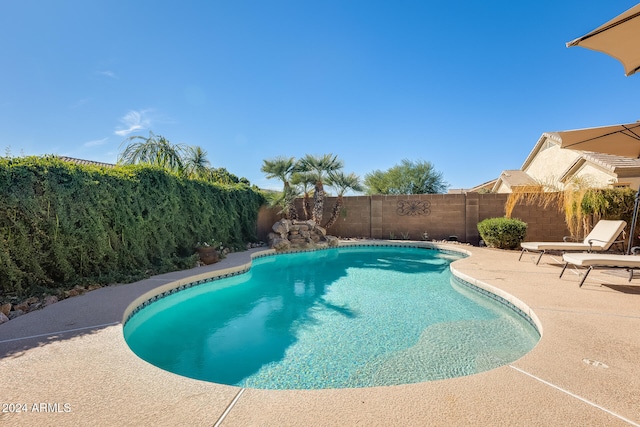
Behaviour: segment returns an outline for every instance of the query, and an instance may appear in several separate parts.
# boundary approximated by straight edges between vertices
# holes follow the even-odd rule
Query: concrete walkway
[[[309,391],[272,391],[238,388],[188,379],[160,370],[136,357],[127,346],[122,335],[122,315],[131,302],[152,289],[180,279],[247,264],[253,251],[231,254],[219,264],[158,276],[132,284],[106,287],[52,305],[0,325],[0,425],[23,426],[71,425],[124,426],[222,425],[227,426],[427,426],[471,425],[618,426],[640,425],[640,277],[629,284],[624,273],[593,271],[582,288],[578,288],[579,276],[568,272],[559,280],[560,267],[546,254],[538,267],[529,255],[518,261],[519,253],[463,246],[473,256],[454,262],[452,270],[504,291],[530,306],[543,326],[543,338],[529,354],[507,366],[471,376],[403,386]],[[455,250],[462,247],[441,245]]]

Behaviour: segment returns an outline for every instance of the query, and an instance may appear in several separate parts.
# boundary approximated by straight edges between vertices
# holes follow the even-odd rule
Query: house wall
[[[584,179],[590,186],[603,188],[608,186],[618,181],[615,175],[589,163],[585,163],[573,176],[577,178]]]
[[[619,176],[617,180],[618,184],[619,183],[629,184],[630,188],[637,190],[640,188],[640,177],[635,176],[631,177]]]
[[[506,184],[503,182],[501,182],[495,192],[500,193],[511,193],[512,191],[510,187]]]
[[[477,223],[487,218],[504,216],[504,207],[509,194],[493,194],[467,193],[465,194],[445,194],[389,196],[381,195],[345,197],[343,209],[337,222],[327,230],[328,234],[344,238],[403,239],[422,240],[423,233],[427,232],[430,240],[445,240],[455,236],[460,241],[477,245],[480,239],[477,229]],[[515,206],[512,217],[520,219],[528,224],[527,241],[558,241],[569,234],[565,224],[563,214],[556,209],[522,205]],[[259,212],[258,229],[259,240],[267,241],[272,225],[282,217],[272,209],[264,208]],[[328,221],[336,199],[328,196],[325,205],[323,222]],[[297,203],[299,215],[302,219],[302,200],[298,198]]]
[[[566,149],[561,149],[559,145],[555,144],[548,148],[541,150],[527,167],[523,171],[530,175],[534,179],[543,183],[555,183],[561,186],[562,184],[557,181],[560,177],[575,161],[581,154],[575,151]]]

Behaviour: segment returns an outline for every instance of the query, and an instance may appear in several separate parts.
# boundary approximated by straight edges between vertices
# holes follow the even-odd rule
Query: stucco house
[[[637,190],[640,185],[640,159],[635,159],[611,155],[560,148],[560,141],[551,133],[543,133],[519,170],[505,170],[495,182],[491,191],[497,193],[512,193],[516,187],[522,186],[542,184],[554,189],[561,190],[570,182],[575,179],[580,179],[587,182],[594,187],[630,187]]]

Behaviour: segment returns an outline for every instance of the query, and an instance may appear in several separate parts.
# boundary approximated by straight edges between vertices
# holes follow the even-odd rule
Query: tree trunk
[[[324,207],[325,193],[322,182],[318,181],[316,184],[314,194],[314,206],[312,214],[312,219],[316,224],[320,225],[322,220]]]
[[[298,218],[297,211],[295,207],[295,198],[292,193],[289,183],[286,180],[284,183],[284,201],[286,204],[285,209],[283,209],[285,213],[285,217],[290,220],[297,220]]]
[[[287,209],[287,219],[293,220],[297,220],[298,218],[297,211],[295,205],[295,201],[292,201],[288,204]]]
[[[303,211],[305,219],[307,221],[310,217],[311,206],[309,197],[308,192],[304,192],[303,205]]]
[[[340,194],[337,198],[332,210],[332,214],[330,218],[324,228],[327,229],[334,225],[338,218],[343,204],[343,198]]]

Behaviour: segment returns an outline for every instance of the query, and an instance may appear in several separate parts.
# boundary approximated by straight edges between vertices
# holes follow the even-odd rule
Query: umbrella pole
[[[631,254],[631,250],[633,246],[635,228],[636,226],[638,211],[638,206],[640,202],[640,187],[636,195],[632,217],[630,232],[628,246],[626,254],[628,255]]]

